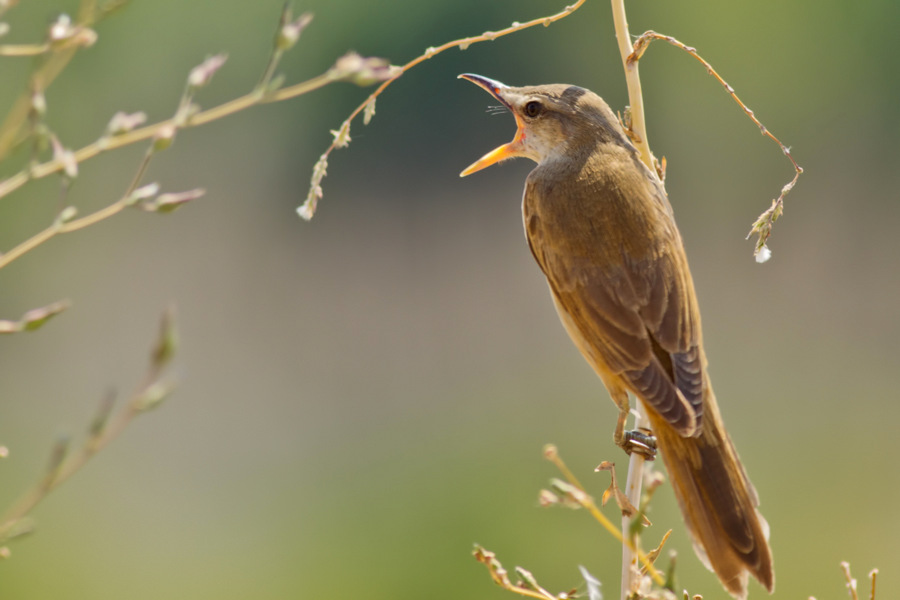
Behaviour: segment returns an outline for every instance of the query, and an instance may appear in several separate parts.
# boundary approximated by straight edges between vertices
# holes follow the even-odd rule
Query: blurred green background
[[[80,436],[107,388],[126,397],[143,373],[161,310],[176,303],[182,332],[178,392],[160,409],[146,416],[35,511],[39,527],[0,568],[2,599],[508,598],[469,555],[475,541],[496,552],[508,568],[523,564],[554,592],[579,585],[579,563],[603,580],[608,597],[617,597],[620,547],[584,513],[537,508],[537,492],[556,471],[541,456],[542,444],[552,441],[597,496],[608,482],[591,469],[604,458],[626,463],[611,441],[615,408],[560,326],[521,232],[519,197],[531,164],[523,160],[461,180],[458,171],[514,134],[512,118],[486,114],[491,98],[455,76],[472,71],[515,85],[562,82],[590,87],[620,110],[627,100],[607,2],[592,2],[560,23],[440,55],[407,74],[382,96],[372,125],[354,124],[350,148],[333,153],[318,216],[307,224],[293,213],[307,191],[311,168],[341,120],[369,92],[346,83],[180,133],[174,146],[154,160],[147,178],[173,191],[205,186],[208,196],[167,217],[133,211],[84,231],[56,239],[0,272],[0,319],[67,297],[74,306],[37,333],[0,337],[1,440],[12,452],[2,464],[0,502],[4,507],[39,476],[58,433]],[[880,566],[879,599],[896,598],[900,491],[897,469],[900,368],[900,213],[897,160],[900,4],[885,1],[856,4],[766,0],[752,3],[629,2],[631,31],[660,30],[698,48],[806,168],[771,239],[772,261],[756,265],[745,231],[792,175],[791,166],[693,59],[662,43],[651,47],[641,65],[652,147],[668,160],[668,187],[686,244],[700,298],[713,380],[726,422],[757,487],[772,531],[779,598],[844,597],[839,561],[849,560],[859,578]],[[144,110],[154,122],[172,115],[188,71],[210,53],[228,51],[229,61],[196,100],[207,108],[248,91],[262,72],[282,1],[136,0],[98,27],[99,43],[80,53],[47,94],[49,124],[69,148],[96,140],[114,112]],[[317,16],[281,67],[290,84],[322,72],[348,48],[404,63],[432,45],[557,12],[564,2],[458,0],[451,2],[312,0],[294,5]],[[125,189],[145,149],[140,144],[85,163],[70,196],[82,214],[111,202]],[[58,180],[49,177],[5,198],[0,205],[0,248],[7,249],[49,223],[57,209]],[[709,599],[726,596],[693,555],[668,487],[654,501],[649,541],[672,526],[681,584]],[[75,1],[41,0],[13,9],[6,42],[37,41],[57,11],[74,12]],[[0,113],[25,85],[31,59],[0,59]]]

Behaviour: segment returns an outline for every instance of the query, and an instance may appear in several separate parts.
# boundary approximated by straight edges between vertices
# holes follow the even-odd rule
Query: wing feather
[[[589,362],[602,361],[605,368],[622,377],[628,387],[684,435],[693,435],[699,430],[705,374],[698,311],[688,270],[678,263],[686,261],[681,241],[662,191],[647,179],[641,188],[647,197],[637,199],[639,210],[625,213],[635,219],[622,225],[623,206],[614,202],[623,186],[592,178],[580,179],[594,182],[603,188],[590,190],[597,200],[578,203],[560,201],[560,194],[585,193],[563,185],[539,185],[535,181],[547,182],[547,177],[529,178],[524,202],[526,232],[531,250],[547,278],[559,306],[567,313],[590,350]],[[563,214],[553,207],[575,205],[576,211]],[[653,223],[658,229],[651,235],[644,229]],[[619,229],[610,229],[613,222]]]

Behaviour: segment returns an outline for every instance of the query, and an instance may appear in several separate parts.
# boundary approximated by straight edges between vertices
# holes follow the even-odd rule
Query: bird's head
[[[488,92],[513,113],[517,126],[517,131],[512,141],[495,149],[462,171],[461,176],[466,176],[508,158],[523,157],[530,158],[540,165],[569,156],[575,152],[589,151],[602,141],[620,140],[624,143],[628,143],[618,120],[604,101],[594,93],[577,86],[560,84],[520,87],[509,87],[499,82],[479,75],[465,74],[458,76],[474,83]]]

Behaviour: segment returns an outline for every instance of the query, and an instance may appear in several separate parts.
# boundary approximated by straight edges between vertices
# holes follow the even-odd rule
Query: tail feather
[[[648,416],[686,524],[694,543],[695,551],[710,570],[714,571],[731,595],[742,600],[747,597],[748,576],[752,575],[771,593],[775,587],[771,551],[768,544],[769,527],[757,509],[758,497],[723,426],[712,390],[708,387],[704,395],[704,416],[700,434],[695,437],[683,437],[660,415],[648,407]]]

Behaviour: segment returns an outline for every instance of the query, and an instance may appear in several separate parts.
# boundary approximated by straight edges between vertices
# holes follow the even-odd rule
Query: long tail
[[[712,389],[708,387],[704,397],[704,408],[701,433],[698,437],[687,438],[680,436],[663,418],[648,407],[648,416],[685,521],[693,539],[695,551],[707,567],[715,572],[730,594],[741,600],[747,597],[748,575],[752,575],[771,593],[774,588],[774,575],[771,552],[768,543],[768,524],[756,508],[759,504],[756,492],[745,472],[722,422]]]

